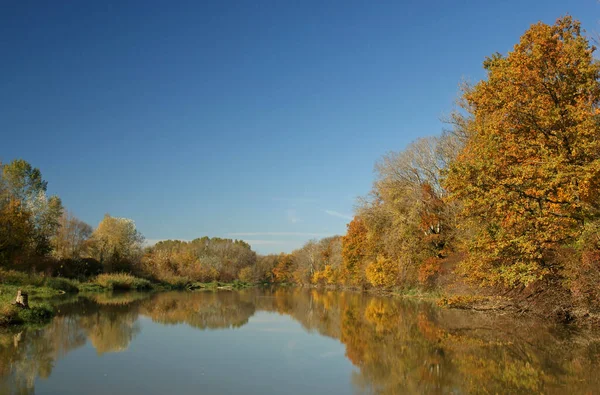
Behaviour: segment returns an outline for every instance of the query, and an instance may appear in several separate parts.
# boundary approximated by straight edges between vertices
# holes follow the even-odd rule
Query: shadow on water
[[[145,317],[157,325],[168,326],[186,325],[197,330],[216,331],[244,327],[258,311],[278,313],[301,324],[305,331],[335,339],[345,346],[345,356],[356,368],[350,374],[351,383],[356,392],[389,394],[404,393],[560,393],[567,389],[572,393],[593,393],[600,390],[600,339],[587,332],[546,325],[540,322],[509,317],[439,309],[429,304],[350,293],[301,289],[280,289],[268,290],[250,289],[237,292],[178,292],[151,294],[138,293],[85,295],[74,299],[61,301],[57,306],[58,314],[50,324],[43,328],[0,332],[0,393],[34,393],[36,380],[50,377],[54,368],[66,354],[90,344],[97,356],[128,351],[131,343],[142,331],[139,318]],[[264,380],[271,376],[271,372],[264,371]]]

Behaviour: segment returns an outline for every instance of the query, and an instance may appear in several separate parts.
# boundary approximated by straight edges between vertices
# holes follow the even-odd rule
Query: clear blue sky
[[[252,1],[163,1],[4,1],[0,13],[0,131],[0,159],[5,162],[21,157],[41,169],[51,193],[59,195],[70,211],[95,227],[105,213],[134,219],[146,239],[190,239],[204,235],[247,239],[261,253],[293,250],[310,238],[343,233],[358,196],[370,191],[374,162],[387,151],[400,150],[417,137],[441,133],[443,126],[439,119],[451,110],[461,79],[480,80],[484,57],[497,51],[506,53],[530,24],[541,20],[550,24],[567,12],[580,20],[589,32],[599,31],[600,7],[596,0],[484,1]]]

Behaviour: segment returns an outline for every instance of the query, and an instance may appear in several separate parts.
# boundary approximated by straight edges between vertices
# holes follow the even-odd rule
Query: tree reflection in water
[[[385,298],[378,298],[354,293],[281,288],[269,290],[247,290],[236,292],[180,292],[149,294],[94,295],[58,305],[58,314],[48,327],[0,332],[0,393],[34,393],[35,378],[49,377],[56,361],[69,352],[90,342],[98,354],[125,351],[140,332],[139,316],[144,316],[163,325],[185,325],[202,330],[235,329],[247,324],[256,311],[267,311],[287,315],[300,323],[306,330],[336,339],[345,344],[346,356],[358,369],[353,373],[352,382],[358,392],[387,394],[406,393],[529,393],[533,392],[558,393],[568,388],[573,393],[592,393],[600,390],[600,378],[595,373],[600,366],[600,341],[588,332],[550,326],[531,320],[518,320],[513,317],[478,314],[452,310],[441,310],[430,304]]]

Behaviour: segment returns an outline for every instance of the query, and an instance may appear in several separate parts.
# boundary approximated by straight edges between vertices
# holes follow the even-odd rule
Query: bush
[[[23,309],[11,304],[4,304],[0,309],[0,326],[4,326],[26,324],[36,324],[45,323],[51,319],[54,315],[54,310],[50,305],[44,304],[33,306],[29,309]]]
[[[105,288],[112,290],[145,290],[151,288],[151,284],[148,280],[136,277],[126,273],[115,273],[111,274],[102,274],[96,277],[94,282]]]
[[[251,283],[255,282],[255,277],[253,268],[249,266],[248,266],[241,269],[238,276],[240,281],[247,283]]]
[[[6,304],[0,307],[0,326],[5,326],[14,324],[18,323],[19,319],[19,308],[10,304]]]
[[[438,300],[437,305],[441,307],[447,307],[459,309],[469,309],[473,307],[477,303],[488,300],[488,298],[482,296],[470,295],[454,295],[456,296],[443,297]]]
[[[370,284],[376,287],[390,288],[397,284],[399,274],[398,265],[390,259],[386,258],[383,256],[379,255],[376,260],[376,261],[369,264],[366,269],[366,277]]]
[[[35,274],[30,274],[23,272],[12,270],[6,270],[0,269],[0,280],[3,284],[14,285],[25,285],[42,286],[46,278]]]
[[[103,268],[100,262],[92,258],[82,258],[78,259],[64,259],[57,262],[54,274],[58,276],[74,279],[83,279],[99,275],[102,271]]]
[[[440,273],[441,267],[442,259],[435,257],[430,257],[425,259],[419,268],[418,273],[418,280],[421,285],[428,287],[432,287],[435,277]]]
[[[191,281],[188,277],[184,276],[178,276],[172,275],[174,276],[170,276],[164,277],[159,279],[162,283],[166,285],[166,288],[179,290],[186,289],[190,285]]]
[[[233,281],[231,285],[234,289],[241,289],[246,288],[252,286],[247,282],[245,282],[237,279]]]
[[[44,284],[47,287],[57,290],[63,291],[67,293],[77,293],[79,290],[77,283],[71,280],[65,278],[55,277],[47,277]]]
[[[46,304],[40,304],[42,305],[32,307],[29,309],[17,309],[20,311],[18,313],[19,321],[23,323],[44,323],[50,320],[54,315],[54,310],[50,305]]]

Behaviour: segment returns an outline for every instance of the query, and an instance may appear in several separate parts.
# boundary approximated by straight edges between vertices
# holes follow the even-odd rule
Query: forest
[[[301,248],[288,254],[259,256],[244,241],[204,237],[189,241],[167,240],[147,247],[133,220],[106,215],[95,229],[67,211],[58,196],[47,196],[47,183],[39,170],[21,158],[1,165],[0,186],[0,265],[4,273],[18,271],[85,281],[103,273],[127,273],[153,282],[183,285],[198,282],[284,283],[305,286],[339,287],[396,292],[415,289],[451,294],[454,298],[477,295],[533,295],[583,315],[596,314],[600,307],[600,130],[600,64],[594,56],[595,48],[577,21],[567,16],[552,24],[534,23],[507,54],[495,53],[483,61],[486,78],[474,84],[463,83],[456,108],[446,120],[448,128],[440,134],[416,140],[401,151],[392,151],[382,156],[376,164],[372,190],[358,200],[353,220],[347,226],[347,234],[308,242]]]

